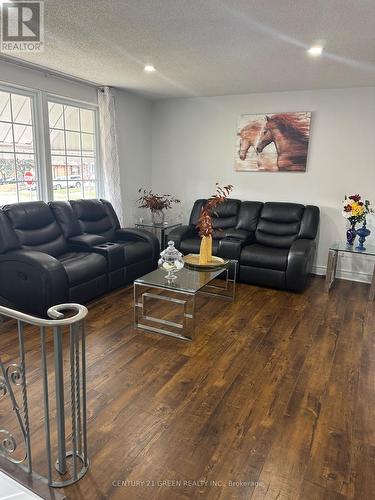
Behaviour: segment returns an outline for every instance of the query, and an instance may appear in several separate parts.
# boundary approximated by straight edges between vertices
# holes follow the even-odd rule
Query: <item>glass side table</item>
[[[356,249],[354,245],[350,246],[345,242],[336,242],[330,246],[328,258],[326,278],[325,287],[326,292],[328,293],[334,283],[336,277],[336,273],[338,257],[339,252],[345,252],[350,253],[354,255],[364,255],[371,256],[375,257],[375,246],[366,243],[366,249],[362,251]],[[374,300],[375,296],[375,264],[370,288],[369,296],[369,300]]]
[[[173,229],[181,226],[183,223],[167,223],[167,222],[160,224],[156,224],[151,221],[148,222],[146,221],[135,223],[135,227],[144,229],[149,230],[155,234],[158,238],[163,250],[167,245],[168,233]]]

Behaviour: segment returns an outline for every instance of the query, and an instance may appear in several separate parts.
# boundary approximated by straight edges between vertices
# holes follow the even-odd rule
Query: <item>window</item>
[[[54,200],[61,200],[83,198],[97,198],[95,114],[94,110],[65,104],[60,102],[48,101],[48,108],[50,141],[53,193]]]
[[[68,100],[36,91],[0,85],[0,206],[12,203],[42,199],[46,201],[51,199],[58,200],[99,197],[98,167],[97,110],[96,106]]]
[[[37,169],[33,115],[33,100],[31,96],[0,90],[0,205],[22,201],[31,201],[39,198],[39,193]]]

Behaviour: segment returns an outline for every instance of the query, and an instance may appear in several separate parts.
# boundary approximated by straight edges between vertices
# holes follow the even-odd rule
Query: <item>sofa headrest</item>
[[[18,203],[4,206],[3,209],[9,218],[14,229],[19,229],[36,230],[55,222],[54,216],[49,206],[44,201],[36,201],[34,202],[30,202]]]
[[[79,200],[71,200],[70,203],[76,216],[78,219],[82,232],[101,236],[105,238],[109,241],[114,239],[117,226],[113,216],[107,206],[108,202],[102,202],[101,200],[93,199],[81,199]]]
[[[60,227],[64,235],[64,237],[68,239],[74,236],[82,234],[82,230],[71,205],[68,201],[54,201],[49,203],[49,204]]]
[[[241,202],[240,200],[234,199],[227,199],[227,200],[218,206],[214,211],[213,217],[221,218],[232,217],[237,216]]]
[[[271,222],[284,222],[282,223],[300,222],[302,218],[305,209],[304,205],[294,203],[272,202],[266,202],[263,207],[260,215],[261,219],[264,219]]]
[[[206,202],[208,200],[204,199],[200,199],[196,200],[193,206],[190,217],[189,224],[195,227],[198,224],[200,215],[202,208]]]
[[[3,209],[13,229],[16,234],[22,248],[39,251],[54,256],[60,255],[68,250],[66,241],[50,207],[45,203],[41,201],[20,203],[5,206]]]
[[[91,222],[99,220],[103,218],[108,217],[108,214],[105,207],[101,201],[97,199],[81,199],[77,200],[71,200],[70,203],[73,208],[75,213],[78,218],[83,221],[87,221]]]
[[[20,244],[16,235],[10,224],[9,220],[4,212],[0,209],[0,254],[19,248]]]

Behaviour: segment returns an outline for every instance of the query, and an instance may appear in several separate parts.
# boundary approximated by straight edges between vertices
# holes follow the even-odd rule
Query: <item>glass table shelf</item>
[[[330,250],[341,252],[345,252],[358,254],[362,254],[375,256],[375,245],[369,244],[368,245],[366,241],[364,245],[365,249],[363,250],[357,249],[357,245],[355,241],[355,244],[351,246],[346,243],[347,242],[341,241],[340,242],[336,242],[334,243],[330,246]]]

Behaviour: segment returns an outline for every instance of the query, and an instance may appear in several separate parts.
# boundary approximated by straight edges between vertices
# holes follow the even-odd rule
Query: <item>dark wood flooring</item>
[[[191,343],[133,329],[132,288],[117,291],[91,304],[89,308],[87,335],[88,390],[90,472],[77,484],[63,490],[69,500],[124,499],[234,499],[369,500],[375,498],[375,305],[367,301],[368,285],[339,280],[329,295],[324,294],[324,279],[314,276],[303,294],[294,294],[240,284],[234,304],[203,296],[198,299],[196,339]],[[34,332],[28,336],[28,352],[35,350],[33,384],[38,384],[39,336]],[[8,334],[12,325],[8,321],[2,328],[0,344],[4,350],[10,346]]]

